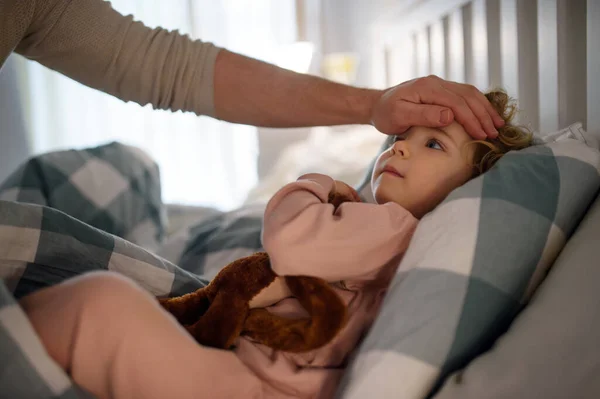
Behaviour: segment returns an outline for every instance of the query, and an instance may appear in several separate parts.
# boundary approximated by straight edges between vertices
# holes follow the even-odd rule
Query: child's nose
[[[407,144],[405,140],[398,140],[393,144],[392,149],[393,154],[397,154],[404,158],[408,158],[410,155],[409,149]]]

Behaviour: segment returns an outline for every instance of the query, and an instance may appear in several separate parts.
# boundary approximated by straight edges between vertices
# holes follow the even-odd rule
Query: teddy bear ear
[[[246,320],[243,334],[264,345],[280,351],[299,353],[317,349],[329,343],[341,331],[346,321],[346,307],[342,300],[327,282],[319,278],[302,276],[286,276],[285,281],[292,293],[309,314],[309,318],[291,319],[275,315],[264,309],[253,309]]]
[[[329,203],[333,204],[335,209],[337,209],[342,203],[347,202],[360,202],[360,197],[358,197],[343,195],[339,193],[335,192],[336,193],[330,193],[328,197],[328,203]]]
[[[328,203],[329,203],[333,204],[336,209],[344,202],[344,198],[338,193],[330,193],[328,197]]]

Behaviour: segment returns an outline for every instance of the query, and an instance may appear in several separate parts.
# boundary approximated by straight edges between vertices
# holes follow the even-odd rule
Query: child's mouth
[[[404,176],[394,168],[390,166],[385,166],[382,172],[383,173],[384,173],[396,176],[397,177],[403,178]]]

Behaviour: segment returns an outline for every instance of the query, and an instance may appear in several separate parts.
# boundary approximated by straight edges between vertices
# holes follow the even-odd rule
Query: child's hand
[[[328,202],[334,205],[336,209],[341,203],[346,202],[361,202],[360,196],[358,194],[356,190],[347,184],[341,181],[335,180],[335,186],[329,194]]]

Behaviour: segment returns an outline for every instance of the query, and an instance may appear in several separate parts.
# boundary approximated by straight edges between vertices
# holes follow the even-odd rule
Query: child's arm
[[[364,278],[369,276],[397,255],[405,250],[417,222],[415,218],[405,209],[394,203],[388,203],[383,205],[347,202],[340,205],[336,211],[333,205],[327,203],[328,196],[336,184],[330,177],[318,174],[309,174],[285,186],[270,200],[265,211],[263,231],[263,246],[269,254],[273,270],[279,275],[307,275],[320,277],[332,282],[337,281]]]

